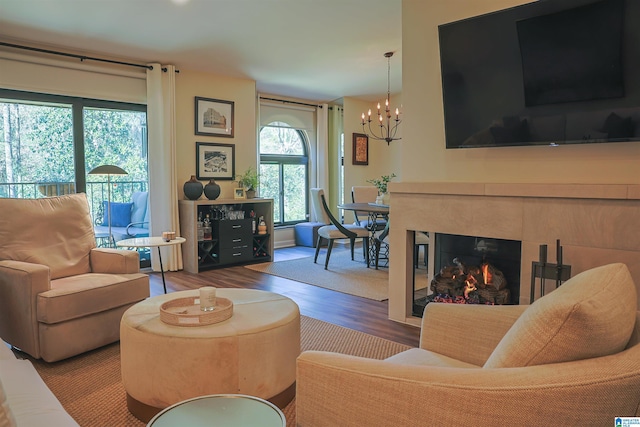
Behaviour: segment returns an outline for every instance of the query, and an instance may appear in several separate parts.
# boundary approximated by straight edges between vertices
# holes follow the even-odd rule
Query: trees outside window
[[[57,104],[30,104],[4,100],[0,100],[2,119],[2,157],[0,161],[0,180],[4,185],[0,186],[0,197],[27,198],[42,197],[63,191],[49,184],[66,185],[64,192],[76,192],[70,190],[69,185],[75,183],[72,117],[71,105]]]
[[[125,176],[112,177],[112,201],[129,202],[134,191],[143,191],[148,188],[146,106],[142,105],[6,90],[0,91],[0,197],[34,198],[80,192],[87,192],[93,215],[97,213],[101,200],[106,199],[106,177],[95,175],[87,175],[90,170],[102,164],[113,164],[121,167],[129,173]]]
[[[274,199],[274,224],[277,226],[294,224],[308,220],[308,205],[309,169],[308,142],[305,132],[294,128],[283,122],[273,122],[261,128],[259,136],[260,168],[260,196]]]

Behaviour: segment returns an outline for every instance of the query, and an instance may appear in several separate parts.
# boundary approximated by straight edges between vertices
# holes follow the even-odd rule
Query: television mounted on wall
[[[640,22],[640,0],[542,0],[535,2],[439,26],[446,148],[460,148],[640,141],[640,79],[636,78],[640,63],[640,31],[635,23]]]

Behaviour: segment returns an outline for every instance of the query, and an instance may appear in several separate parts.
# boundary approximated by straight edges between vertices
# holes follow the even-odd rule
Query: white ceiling
[[[258,92],[317,101],[330,101],[346,96],[375,100],[387,92],[387,61],[383,54],[388,51],[396,52],[391,60],[391,93],[401,91],[401,0],[0,0],[0,42],[37,44],[42,47],[95,56],[105,55],[137,63],[158,62],[182,68],[256,80]]]

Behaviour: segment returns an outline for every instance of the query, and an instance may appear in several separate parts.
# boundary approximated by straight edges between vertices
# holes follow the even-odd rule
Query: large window
[[[73,144],[73,117],[72,106],[68,104],[40,103],[21,102],[13,100],[0,99],[2,121],[0,125],[2,129],[2,158],[0,158],[0,197],[31,198],[70,193],[75,192],[74,149]]]
[[[261,128],[259,141],[260,153],[260,192],[261,196],[274,199],[274,222],[275,226],[293,224],[308,220],[308,200],[307,200],[309,176],[308,144],[305,132],[292,128],[289,124],[282,122],[272,122]]]
[[[80,192],[87,192],[93,216],[98,215],[102,200],[106,199],[106,177],[87,174],[95,167],[104,164],[114,164],[126,170],[129,175],[112,177],[111,195],[114,202],[130,202],[133,191],[143,191],[148,188],[146,112],[146,105],[131,104],[6,90],[0,91],[0,197],[34,198]]]

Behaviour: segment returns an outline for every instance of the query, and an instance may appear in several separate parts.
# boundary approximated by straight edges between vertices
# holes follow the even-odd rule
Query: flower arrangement
[[[377,187],[379,194],[386,194],[387,192],[387,187],[388,183],[392,180],[392,178],[396,177],[395,173],[390,174],[392,175],[383,175],[379,178],[368,180],[366,182],[370,183]]]

